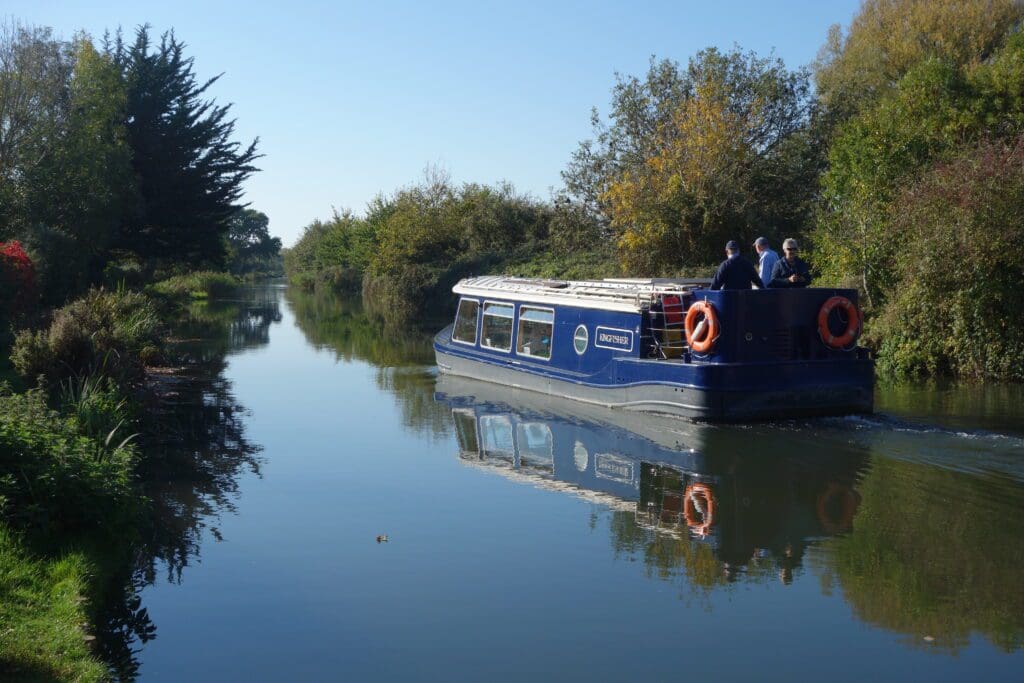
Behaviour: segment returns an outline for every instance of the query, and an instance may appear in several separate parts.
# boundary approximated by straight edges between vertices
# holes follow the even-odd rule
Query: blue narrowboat
[[[703,280],[668,279],[572,281],[485,276],[463,279],[452,289],[459,297],[454,322],[435,336],[434,347],[440,371],[614,408],[672,414],[700,420],[727,421],[872,412],[874,367],[867,350],[857,345],[861,320],[856,290],[815,288],[711,291]]]

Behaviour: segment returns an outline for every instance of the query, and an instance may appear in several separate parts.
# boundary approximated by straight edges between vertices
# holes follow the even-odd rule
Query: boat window
[[[467,299],[462,299],[459,304],[455,323],[453,331],[452,338],[455,341],[472,344],[476,342],[477,325],[479,302],[475,300]]]
[[[588,334],[586,326],[581,324],[576,329],[574,335],[574,347],[577,354],[581,355],[586,351],[588,344]]]
[[[553,439],[551,429],[544,423],[522,423],[517,426],[517,431],[520,460],[536,465],[542,465],[551,466],[553,461],[552,449]]]
[[[517,353],[528,356],[544,359],[550,359],[553,329],[554,313],[552,309],[544,309],[521,306],[520,311],[517,341]]]
[[[510,419],[504,416],[489,415],[480,417],[479,422],[482,452],[485,457],[505,459],[510,461],[514,459],[514,446],[512,425]]]
[[[580,441],[576,441],[574,447],[573,458],[575,466],[579,472],[585,472],[587,469],[589,461],[589,454],[585,446]]]
[[[481,345],[486,347],[504,351],[511,351],[511,344],[514,310],[513,304],[486,302],[484,306],[483,320],[481,334]]]
[[[476,417],[472,411],[461,409],[453,409],[452,413],[458,442],[460,449],[460,456],[466,458],[479,458],[481,454],[477,432]]]

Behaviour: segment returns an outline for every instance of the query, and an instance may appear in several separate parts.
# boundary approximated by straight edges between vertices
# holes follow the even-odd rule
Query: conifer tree
[[[227,117],[231,106],[220,106],[203,96],[220,76],[199,83],[193,70],[193,59],[184,56],[185,45],[171,33],[163,34],[157,47],[151,44],[148,25],[137,29],[133,45],[125,46],[119,35],[110,50],[124,72],[127,85],[127,129],[139,199],[134,210],[125,219],[122,245],[148,262],[223,265],[229,220],[236,213],[244,180],[257,170],[253,163],[258,157],[256,140],[245,147],[233,140],[234,120]]]

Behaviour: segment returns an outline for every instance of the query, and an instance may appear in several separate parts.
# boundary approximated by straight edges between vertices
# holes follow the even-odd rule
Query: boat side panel
[[[717,384],[709,388],[666,383],[635,383],[612,386],[593,385],[525,372],[514,368],[447,353],[438,347],[437,359],[440,372],[480,379],[506,386],[539,392],[612,408],[671,414],[697,419],[718,420],[758,419],[789,416],[841,414],[855,412],[870,412],[872,408],[872,393],[870,383],[816,383],[810,377],[800,381],[801,368],[795,365],[787,370],[798,380],[773,382],[756,388],[724,389]]]

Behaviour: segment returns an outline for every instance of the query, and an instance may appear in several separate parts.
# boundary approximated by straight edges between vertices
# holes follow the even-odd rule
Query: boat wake
[[[870,416],[849,416],[837,418],[827,418],[818,423],[819,427],[825,425],[837,430],[839,435],[852,435],[854,442],[862,444],[878,455],[983,476],[1007,477],[1018,482],[1024,482],[1024,440],[1021,436],[984,430],[967,430],[911,421],[883,413]]]
[[[1024,438],[1018,435],[995,432],[987,430],[965,430],[911,421],[883,413],[869,416],[863,416],[855,415],[825,419],[840,421],[847,424],[868,428],[881,429],[914,434],[938,435],[976,441],[989,441],[1022,449],[1022,456],[1024,456]]]

